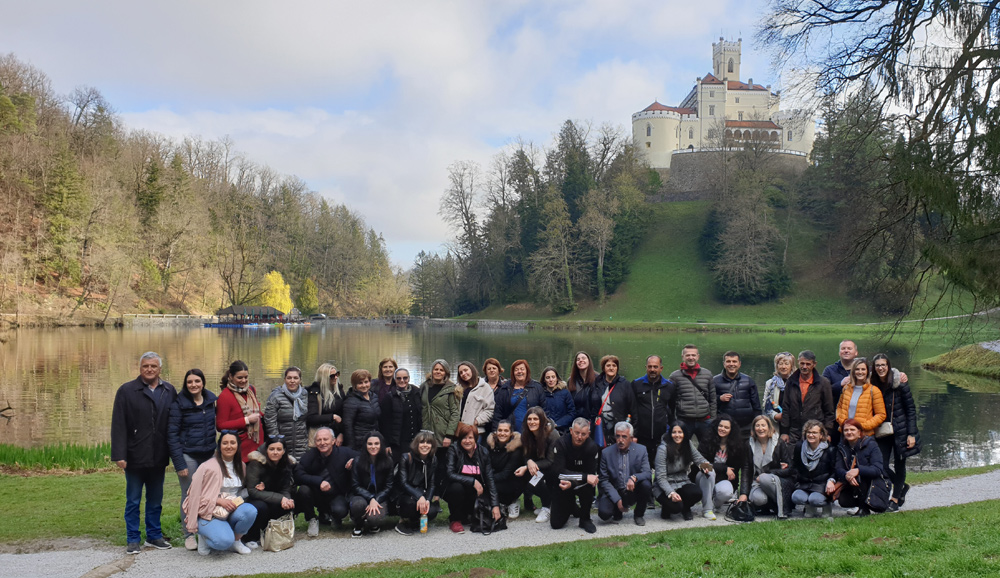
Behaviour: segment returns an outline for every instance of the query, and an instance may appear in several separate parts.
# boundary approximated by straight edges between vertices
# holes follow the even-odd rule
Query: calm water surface
[[[218,381],[231,360],[243,359],[250,367],[252,381],[262,398],[280,382],[285,366],[302,366],[306,383],[310,382],[317,365],[332,360],[346,377],[356,368],[376,369],[379,359],[390,355],[415,375],[425,375],[434,359],[444,358],[453,364],[467,359],[479,366],[486,357],[497,357],[505,367],[518,358],[527,359],[536,377],[550,363],[565,373],[575,352],[583,350],[595,358],[612,352],[622,359],[622,373],[631,379],[642,375],[647,354],[662,354],[667,373],[679,365],[681,346],[692,341],[701,347],[703,366],[719,373],[723,352],[732,349],[743,354],[743,371],[755,379],[761,392],[772,371],[775,352],[811,349],[818,353],[820,368],[836,360],[840,337],[809,335],[588,332],[494,332],[460,329],[412,329],[329,324],[286,329],[252,330],[178,328],[21,330],[8,335],[8,341],[0,346],[0,408],[12,405],[14,417],[0,420],[0,442],[29,447],[61,442],[94,443],[109,440],[111,407],[117,386],[137,376],[138,356],[150,349],[164,356],[164,378],[178,386],[186,370],[197,366],[206,373],[211,388],[218,393]],[[926,340],[918,346],[896,343],[888,347],[874,340],[858,340],[862,356],[885,351],[896,366],[908,373],[917,406],[924,451],[910,462],[915,469],[931,469],[999,463],[1000,384],[980,382],[979,387],[959,387],[919,368],[919,360],[946,350],[947,342],[933,343]]]

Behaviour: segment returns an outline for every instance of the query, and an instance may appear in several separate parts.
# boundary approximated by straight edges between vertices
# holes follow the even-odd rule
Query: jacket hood
[[[568,387],[567,383],[564,381],[560,380],[556,385],[553,391],[557,391],[565,389]],[[547,391],[548,391],[548,386],[543,384],[543,388]]]
[[[267,466],[267,459],[265,454],[258,450],[255,450],[248,455],[248,461],[253,460],[258,462],[263,465]],[[292,455],[288,455],[289,464],[293,466],[298,462]]]
[[[179,406],[183,409],[192,409],[198,407],[194,404],[193,400],[188,397],[185,394],[178,392],[176,399]],[[203,406],[207,407],[217,402],[218,397],[215,393],[207,389],[203,389],[202,396],[203,394]]]
[[[522,446],[521,439],[521,434],[513,431],[511,439],[507,442],[506,449],[507,453],[512,453]],[[498,442],[496,439],[495,433],[491,433],[487,438],[487,444],[490,449],[495,449]]]

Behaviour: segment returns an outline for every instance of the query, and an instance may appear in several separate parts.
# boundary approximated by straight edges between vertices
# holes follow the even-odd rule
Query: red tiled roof
[[[654,111],[668,111],[686,115],[691,115],[696,114],[696,110],[692,108],[683,108],[666,106],[656,101],[641,111],[641,112]]]
[[[768,90],[764,86],[757,84],[750,84],[744,83],[740,81],[728,81],[727,88],[731,90]]]
[[[781,130],[781,127],[770,121],[749,121],[725,120],[725,128],[749,128],[766,129]]]
[[[705,84],[717,84],[721,85],[723,82],[710,73],[703,77],[700,83]]]

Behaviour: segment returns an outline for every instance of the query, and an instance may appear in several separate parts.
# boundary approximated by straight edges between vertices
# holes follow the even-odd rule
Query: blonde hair
[[[328,362],[322,364],[316,369],[315,380],[320,386],[320,395],[323,406],[329,406],[334,403],[337,398],[341,396],[340,387],[334,388],[331,383],[330,374],[339,372],[336,366]]]

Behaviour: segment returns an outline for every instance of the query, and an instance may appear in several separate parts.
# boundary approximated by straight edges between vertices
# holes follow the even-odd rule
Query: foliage
[[[95,87],[79,87],[64,96],[54,94],[46,74],[10,55],[0,55],[0,220],[6,224],[0,240],[4,306],[18,305],[20,292],[11,287],[54,286],[63,296],[75,299],[76,309],[93,309],[101,313],[134,311],[142,298],[153,309],[212,311],[228,304],[249,304],[262,297],[265,273],[276,270],[295,288],[312,278],[316,288],[318,306],[334,314],[378,315],[408,307],[408,287],[392,269],[383,239],[349,208],[327,202],[296,177],[280,175],[236,152],[228,139],[208,142],[192,137],[175,142],[151,132],[125,129],[113,108]]]
[[[292,303],[290,285],[286,283],[280,272],[276,271],[272,271],[264,276],[262,292],[254,304],[268,307],[272,307],[287,315],[292,309]]]
[[[318,290],[314,281],[310,278],[306,278],[303,282],[296,301],[299,311],[304,315],[311,315],[317,313],[319,309]]]
[[[923,361],[921,365],[926,369],[938,371],[945,371],[966,373],[1000,380],[1000,353],[983,347],[978,344],[971,344]]]

